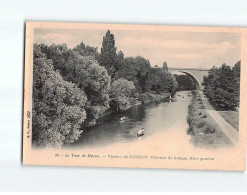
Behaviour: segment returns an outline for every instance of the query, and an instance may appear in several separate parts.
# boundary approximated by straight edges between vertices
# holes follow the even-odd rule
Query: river
[[[186,137],[186,133],[188,126],[186,120],[188,112],[188,106],[191,100],[191,93],[187,91],[179,91],[174,94],[171,101],[167,100],[162,101],[158,103],[155,103],[136,105],[132,107],[128,110],[123,113],[114,113],[110,114],[106,117],[100,121],[100,125],[95,126],[88,129],[83,132],[79,140],[67,147],[86,148],[92,148],[105,146],[109,146],[116,143],[126,143],[138,141],[140,139],[145,139],[166,130],[177,126],[178,125],[181,127],[178,136]],[[141,137],[137,137],[137,131],[143,127],[145,130],[145,135]],[[122,122],[120,120],[122,116],[126,116],[126,120]]]

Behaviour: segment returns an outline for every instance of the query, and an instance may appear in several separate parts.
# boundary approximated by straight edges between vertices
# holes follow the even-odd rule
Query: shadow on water
[[[135,141],[137,140],[137,131],[143,127],[145,128],[145,137],[152,135],[158,131],[163,130],[167,127],[176,123],[176,119],[177,120],[181,119],[180,114],[177,115],[174,111],[183,112],[187,111],[187,105],[183,106],[183,99],[181,95],[179,95],[183,92],[177,92],[174,96],[170,102],[169,99],[165,99],[159,102],[156,102],[143,105],[143,104],[133,106],[133,107],[122,113],[111,113],[105,116],[99,120],[99,125],[85,129],[78,141],[70,145],[64,147],[74,147],[78,148],[93,147],[99,147],[104,146],[115,143],[123,143]],[[120,117],[126,116],[126,120],[120,121]],[[187,120],[182,114],[182,120]]]

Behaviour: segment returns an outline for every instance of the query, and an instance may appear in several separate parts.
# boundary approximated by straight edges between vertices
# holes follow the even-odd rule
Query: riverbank
[[[210,110],[214,110],[217,111],[218,114],[226,121],[237,131],[239,131],[239,112],[236,108],[236,110],[227,110],[223,108],[219,107],[215,105],[211,102],[210,102],[208,98],[205,97],[205,94],[204,96],[202,92],[202,95],[204,99],[205,100],[207,99],[207,101],[205,101],[204,102],[206,109]]]
[[[188,126],[186,119],[188,111],[188,106],[191,100],[191,96],[187,96],[188,92],[180,92],[175,93],[170,102],[169,99],[169,94],[163,94],[163,97],[159,95],[160,100],[159,102],[147,103],[133,106],[129,109],[121,113],[117,112],[108,115],[100,120],[99,121],[98,125],[82,130],[84,130],[82,135],[79,140],[75,143],[70,145],[69,147],[92,148],[96,147],[98,148],[117,143],[126,143],[135,142],[141,139],[141,140],[146,139],[161,132],[164,132],[167,141],[171,138],[168,132],[176,132],[177,136],[189,143],[190,139],[190,135],[186,135],[186,130]],[[146,129],[145,130],[145,135],[141,137],[137,137],[137,131],[142,128]],[[125,120],[121,122],[120,118],[125,116]],[[160,144],[164,143],[160,140]]]
[[[192,100],[188,107],[188,114],[187,121],[189,125],[188,134],[192,135],[191,136],[191,141],[196,147],[211,148],[215,148],[224,146],[228,146],[232,145],[231,141],[228,138],[221,130],[217,123],[214,120],[207,112],[203,103],[201,95],[198,91],[194,90],[193,92],[192,90]]]
[[[141,94],[140,94],[137,99],[133,98],[130,100],[131,104],[128,108],[127,110],[134,106],[142,104],[146,104],[163,100],[170,97],[171,93],[166,93],[156,94],[149,92]],[[120,113],[110,108],[104,112],[99,118],[98,120],[110,114],[115,113],[113,112]]]
[[[147,93],[140,94],[138,98],[141,102],[142,103],[144,104],[153,102],[162,100],[163,99],[170,97],[171,93],[165,93],[157,94],[150,92],[145,92]]]

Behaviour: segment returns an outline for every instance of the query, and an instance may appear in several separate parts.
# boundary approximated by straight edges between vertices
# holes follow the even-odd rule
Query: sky
[[[152,66],[158,65],[160,68],[165,60],[169,67],[192,68],[210,68],[214,66],[218,67],[225,63],[230,66],[234,66],[235,63],[240,60],[241,54],[241,37],[239,33],[211,32],[185,32],[177,31],[173,32],[169,31],[156,31],[113,30],[109,29],[114,34],[117,51],[122,51],[125,57],[132,56],[141,56],[149,60]],[[49,45],[53,43],[58,44],[66,44],[70,49],[84,41],[83,42],[87,45],[98,47],[99,52],[102,44],[103,37],[108,29],[103,30],[66,29],[35,29],[34,34],[34,43],[43,43]]]

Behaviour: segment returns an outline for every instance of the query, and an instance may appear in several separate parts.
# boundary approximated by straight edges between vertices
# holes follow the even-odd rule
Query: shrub
[[[205,109],[205,107],[206,106],[202,105],[198,108],[203,109]]]
[[[193,117],[189,115],[187,117],[187,121],[189,125],[190,125],[193,119]]]
[[[192,90],[191,93],[192,91],[193,96],[197,96],[198,95],[198,91],[196,90]]]
[[[215,128],[208,126],[204,132],[206,134],[210,134],[215,133],[216,129],[215,131]]]
[[[187,134],[191,135],[195,135],[193,128],[192,124],[191,126],[190,124],[188,131],[187,130]]]
[[[198,128],[202,128],[206,123],[205,121],[202,121],[198,123],[197,126]]]

